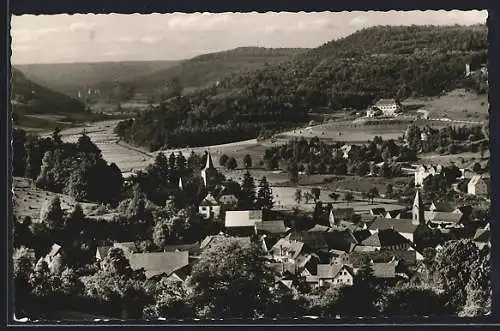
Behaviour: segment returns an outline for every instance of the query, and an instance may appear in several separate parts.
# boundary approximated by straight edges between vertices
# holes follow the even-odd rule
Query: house
[[[412,219],[397,219],[377,218],[369,227],[370,234],[374,234],[378,231],[390,229],[394,230],[413,243],[415,230],[417,229],[417,225],[413,224]]]
[[[311,250],[315,252],[323,251],[326,252],[330,249],[325,238],[327,233],[319,232],[298,231],[294,231],[289,234],[286,238],[292,241],[296,241],[300,242],[304,244]]]
[[[386,212],[385,217],[387,219],[400,219],[401,217],[401,213],[403,213],[399,210],[390,210]]]
[[[247,235],[255,234],[256,230],[256,223],[262,223],[263,219],[261,210],[248,210],[246,211],[227,211],[225,214],[225,226],[228,232],[234,234],[249,234]]]
[[[108,252],[113,246],[101,246],[96,248],[96,253],[95,257],[97,261],[101,261],[106,257]]]
[[[368,251],[387,250],[395,250],[408,249],[410,246],[410,241],[393,229],[386,229],[382,230],[379,230],[366,239],[361,242],[361,246]]]
[[[481,228],[477,229],[475,234],[473,238],[474,243],[481,249],[485,246],[489,246],[490,244],[490,227],[488,223],[484,228]]]
[[[385,250],[380,251],[365,252],[361,251],[355,251],[350,254],[350,260],[354,268],[357,269],[361,268],[364,265],[365,261],[372,261],[376,263],[387,263],[394,260],[402,261],[408,266],[413,266],[417,264],[418,258],[416,250],[395,250],[391,251]]]
[[[209,191],[213,190],[219,182],[219,175],[216,169],[213,164],[212,158],[210,153],[208,151],[207,156],[205,168],[201,171],[201,177],[202,177],[205,188]]]
[[[305,249],[304,243],[296,240],[291,240],[287,238],[282,238],[268,251],[272,259],[278,261],[283,262],[291,260],[295,260],[298,256],[307,252],[306,247]]]
[[[420,187],[422,186],[424,181],[428,176],[432,176],[440,174],[442,170],[442,166],[440,165],[435,166],[431,165],[422,165],[417,168],[417,169],[414,174],[414,183],[416,187]]]
[[[426,223],[431,223],[430,226],[453,227],[461,225],[462,216],[464,216],[460,213],[454,212],[445,212],[429,211],[425,211],[424,216]]]
[[[348,220],[352,218],[354,214],[354,209],[352,208],[333,208],[330,210],[329,217],[329,223],[331,227],[340,225],[341,221],[343,221]]]
[[[456,207],[449,203],[445,201],[434,201],[436,202],[432,202],[429,208],[429,211],[442,212],[451,212],[456,210]]]
[[[128,256],[130,265],[133,270],[144,269],[146,278],[151,278],[152,276],[163,275],[169,275],[173,272],[189,265],[189,251],[175,251],[173,252],[164,252],[142,253],[135,253]]]
[[[255,223],[255,229],[257,233],[257,234],[264,233],[270,234],[273,235],[283,235],[287,233],[291,230],[290,228],[286,227],[283,220],[275,220],[271,221],[267,221],[259,222]]]
[[[327,284],[335,286],[349,286],[353,285],[354,277],[354,272],[351,268],[346,265],[319,264],[317,268],[317,286],[320,287],[327,285]]]
[[[226,210],[230,210],[235,209],[238,203],[238,199],[235,194],[230,193],[226,191],[223,191],[219,196],[218,201],[222,209]]]
[[[220,204],[211,193],[208,193],[206,197],[203,199],[199,205],[199,214],[201,214],[202,215],[204,219],[209,219],[218,218],[220,214],[221,207]]]
[[[37,264],[43,261],[47,263],[48,268],[53,272],[59,271],[62,266],[62,247],[55,243],[51,246],[51,248],[48,254],[43,257],[41,257],[37,263]]]
[[[345,159],[349,159],[349,158],[354,151],[359,150],[359,146],[355,145],[351,145],[345,144],[340,149],[342,156]]]
[[[364,229],[362,229],[354,231],[353,230],[353,235],[356,240],[358,243],[361,242],[371,236],[372,234],[368,228]]]
[[[307,230],[309,232],[328,232],[331,228],[327,226],[319,224],[315,224],[313,227]]]
[[[467,193],[473,195],[487,197],[489,194],[489,179],[486,178],[481,175],[476,174],[472,177],[467,186]]]
[[[343,251],[339,250],[332,249],[329,251],[330,255],[330,264],[335,265],[349,265],[350,263],[350,258],[349,254]]]
[[[381,99],[375,103],[374,108],[376,108],[380,110],[384,116],[394,116],[401,111],[401,104],[397,101],[394,99]]]
[[[398,278],[402,278],[407,279],[408,275],[401,270],[397,270],[398,268],[399,261],[395,260],[389,262],[375,263],[371,263],[371,267],[373,271],[373,275],[375,278],[387,280],[395,280]]]

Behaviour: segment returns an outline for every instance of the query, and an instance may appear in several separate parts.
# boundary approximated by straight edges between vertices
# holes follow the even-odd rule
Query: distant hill
[[[174,98],[163,104],[156,110],[144,113],[133,121],[121,122],[116,131],[127,142],[156,149],[166,146],[188,146],[215,144],[251,138],[266,130],[296,125],[308,121],[307,112],[323,106],[332,111],[348,108],[363,109],[379,98],[392,98],[403,99],[413,96],[437,96],[457,88],[467,87],[468,80],[465,76],[465,64],[470,63],[473,67],[487,62],[487,27],[483,25],[468,26],[379,26],[361,30],[349,36],[329,42],[317,48],[299,52],[287,60],[239,73],[233,72],[211,85],[182,98]]]
[[[81,101],[71,98],[65,94],[51,90],[36,83],[27,78],[24,74],[15,68],[13,68],[11,81],[12,91],[11,96],[13,115],[13,121],[15,126],[34,129],[52,129],[57,126],[61,128],[84,122],[91,121],[102,117],[101,115],[90,113],[86,107]]]
[[[276,48],[276,49],[256,47],[242,47],[231,50],[201,55],[178,63],[170,67],[150,73],[138,75],[128,80],[123,80],[118,84],[112,84],[109,81],[100,85],[101,91],[111,93],[110,88],[116,89],[119,84],[122,91],[128,91],[127,96],[131,98],[137,93],[153,99],[159,99],[166,93],[168,94],[174,79],[178,82],[185,92],[190,92],[196,89],[215,83],[229,74],[236,73],[242,74],[259,68],[284,62],[296,55],[306,51],[306,49],[286,48]]]
[[[34,64],[16,65],[15,67],[25,74],[26,77],[41,85],[45,86],[59,92],[64,93],[72,97],[77,97],[80,90],[83,94],[87,92],[89,88],[95,88],[104,82],[111,82],[128,80],[134,77],[142,75],[148,75],[158,71],[166,69],[179,63],[179,61],[151,61],[137,62],[131,61],[129,62],[108,62],[86,63],[67,63],[45,64]]]

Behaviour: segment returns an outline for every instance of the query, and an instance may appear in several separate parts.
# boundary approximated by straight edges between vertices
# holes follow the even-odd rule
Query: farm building
[[[216,200],[212,194],[208,193],[206,197],[203,199],[198,208],[199,208],[199,214],[201,214],[202,215],[204,219],[209,219],[218,218],[220,214],[220,210],[221,208],[220,203]]]
[[[432,176],[440,174],[442,170],[442,166],[440,165],[435,166],[431,165],[423,165],[419,167],[418,167],[414,175],[415,176],[415,180],[414,182],[416,187],[420,187],[422,186],[424,181],[427,177],[432,175]]]
[[[373,107],[378,109],[382,112],[384,116],[394,116],[401,111],[401,104],[397,101],[394,99],[380,99]]]
[[[469,182],[467,188],[467,193],[472,195],[481,196],[488,196],[489,192],[489,180],[480,175],[474,175]]]

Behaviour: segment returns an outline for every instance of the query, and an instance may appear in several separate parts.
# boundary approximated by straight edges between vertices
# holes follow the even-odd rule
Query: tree
[[[259,188],[257,193],[256,204],[257,208],[262,209],[271,210],[274,204],[273,198],[273,194],[268,182],[265,176],[263,177],[262,177],[259,183]]]
[[[363,161],[358,165],[357,170],[357,174],[360,176],[364,176],[368,174],[370,170],[370,166],[367,161]]]
[[[350,192],[346,192],[344,196],[344,200],[347,202],[348,206],[350,202],[354,200],[354,195]]]
[[[299,178],[298,167],[296,162],[291,162],[288,168],[289,178],[290,182],[294,184],[298,183]]]
[[[248,154],[247,153],[244,157],[243,164],[244,162],[244,166],[247,170],[248,169],[252,167],[252,159],[250,155]]]
[[[142,311],[147,302],[147,297],[142,284],[145,279],[144,271],[133,271],[128,260],[125,256],[122,250],[118,248],[111,248],[102,262],[102,268],[94,274],[85,279],[84,283],[85,287],[85,292],[87,296],[101,300],[105,302],[124,318],[142,318]]]
[[[160,249],[165,249],[163,248],[167,245],[170,235],[170,231],[168,225],[160,220],[155,225],[153,231],[153,241],[156,246]]]
[[[170,318],[168,319],[180,318],[185,319],[193,315],[188,302],[188,295],[189,291],[184,284],[167,278],[163,278],[152,286],[152,288],[147,289],[148,294],[153,298],[154,303],[145,307],[143,314],[145,319]]]
[[[52,133],[51,138],[55,145],[60,145],[62,144],[61,133],[60,135],[61,129],[58,127],[56,127]]]
[[[472,167],[473,172],[478,173],[480,173],[482,169],[481,164],[477,162],[475,164],[474,162],[473,169]]]
[[[384,315],[389,316],[424,316],[441,315],[446,313],[441,296],[433,289],[429,287],[419,286],[413,286],[405,284],[403,285],[398,285],[383,294],[383,297],[381,301],[381,310]]]
[[[386,194],[389,198],[393,193],[393,185],[389,183],[386,186]]]
[[[312,194],[310,193],[312,192],[306,191],[303,195],[303,199],[304,199],[306,204],[310,204],[308,203],[314,198]]]
[[[235,158],[234,157],[230,157],[226,163],[226,165],[227,169],[232,170],[236,169],[237,167],[237,162]]]
[[[219,161],[219,165],[221,166],[225,166],[227,162],[229,159],[229,158],[226,154],[222,154],[220,157]]]
[[[46,224],[50,231],[58,230],[62,230],[64,226],[63,213],[61,206],[59,197],[55,196],[50,200],[46,200],[40,211],[40,221]]]
[[[321,191],[320,188],[318,188],[314,187],[316,188],[311,188],[311,194],[313,197],[315,201],[319,200]]]
[[[329,197],[335,202],[337,201],[340,196],[335,192],[333,192],[329,194]]]
[[[470,240],[449,241],[444,245],[442,250],[437,253],[433,269],[437,279],[437,284],[444,290],[445,296],[445,304],[451,309],[455,311],[460,311],[465,305],[467,298],[467,286],[470,280],[477,261],[480,261],[480,255],[477,246]]]
[[[374,198],[379,196],[379,193],[377,188],[376,187],[371,187],[367,193],[367,195],[371,202],[371,204],[373,204]]]
[[[247,170],[244,174],[243,180],[241,186],[241,198],[239,199],[240,207],[244,209],[251,209],[255,207],[256,193],[255,183],[254,179]]]
[[[273,275],[266,265],[261,246],[253,243],[248,247],[242,247],[236,239],[223,237],[218,239],[207,249],[202,252],[198,263],[194,265],[190,281],[192,289],[191,299],[196,310],[196,316],[207,318],[253,318],[263,315],[268,311],[271,300],[270,288],[274,281]]]
[[[299,188],[297,188],[294,194],[294,199],[297,204],[301,204],[303,196],[302,195],[302,190]]]

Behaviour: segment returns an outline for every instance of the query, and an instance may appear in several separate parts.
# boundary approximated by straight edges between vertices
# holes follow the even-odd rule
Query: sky
[[[253,46],[276,48],[281,47],[316,47],[328,41],[346,36],[362,28],[378,25],[408,25],[415,24],[448,25],[455,24],[468,25],[486,23],[487,11],[449,11],[365,12],[350,12],[288,13],[290,12],[268,13],[198,13],[188,14],[180,13],[139,15],[110,14],[48,15],[33,15],[11,16],[12,55],[11,62],[15,64],[38,63],[123,61],[174,60],[190,58],[197,55],[240,47]]]

